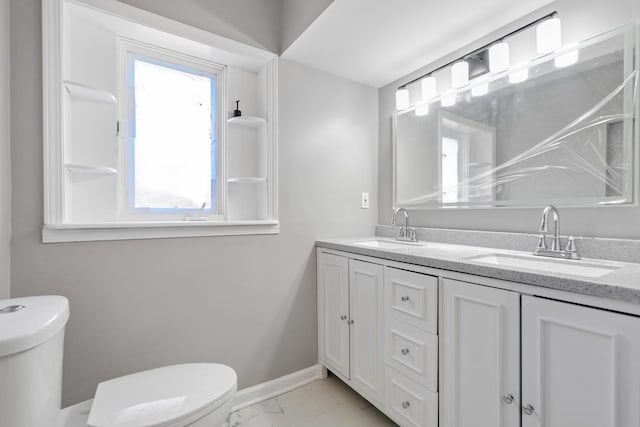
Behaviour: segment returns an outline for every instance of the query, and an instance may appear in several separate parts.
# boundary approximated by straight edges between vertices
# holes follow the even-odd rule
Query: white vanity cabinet
[[[449,427],[554,427],[638,427],[640,423],[640,318],[628,315],[541,298],[450,279],[442,279],[442,303],[443,319],[442,334],[441,425]]]
[[[383,291],[383,267],[377,264],[364,262],[326,253],[318,253],[318,287],[319,343],[320,357],[323,363],[337,374],[341,375],[351,386],[368,399],[381,404],[384,398],[383,343],[383,320],[382,313]]]

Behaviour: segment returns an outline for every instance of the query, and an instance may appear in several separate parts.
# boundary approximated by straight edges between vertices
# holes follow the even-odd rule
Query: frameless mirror
[[[394,205],[411,208],[530,206],[552,203],[561,206],[585,206],[634,203],[634,176],[637,172],[637,150],[634,143],[637,139],[638,127],[635,121],[638,108],[638,25],[633,24],[581,42],[567,49],[538,58],[521,67],[471,82],[455,94],[455,104],[444,108],[440,100],[394,113]],[[483,95],[484,84],[489,87]]]

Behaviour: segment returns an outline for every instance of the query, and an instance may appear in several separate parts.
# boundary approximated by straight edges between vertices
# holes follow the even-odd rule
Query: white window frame
[[[64,242],[214,236],[275,234],[279,232],[278,210],[277,137],[277,80],[278,58],[276,54],[231,40],[134,7],[117,1],[109,0],[42,0],[43,60],[43,144],[44,224],[42,232],[43,243]],[[227,59],[237,62],[236,66],[254,66],[258,64],[266,66],[267,126],[267,220],[171,221],[164,220],[137,222],[122,221],[90,224],[65,223],[64,152],[62,47],[63,43],[63,9],[65,2],[86,6],[120,18],[209,46],[211,50],[221,53],[225,64]],[[225,188],[218,200],[226,209],[226,147],[219,153],[223,160],[220,166]],[[226,138],[227,122],[221,120],[219,138]]]
[[[130,221],[134,222],[143,221],[179,221],[189,217],[199,221],[205,218],[210,221],[224,221],[225,207],[225,184],[226,180],[225,157],[227,140],[224,125],[228,114],[227,103],[227,93],[226,66],[202,59],[131,39],[120,37],[118,41],[118,93],[117,98],[121,100],[118,113],[120,125],[118,141],[119,149],[118,170],[122,171],[118,177],[118,216],[120,221]],[[201,216],[196,209],[191,212],[175,213],[132,213],[128,204],[129,182],[131,170],[128,156],[129,148],[131,102],[132,97],[128,83],[130,77],[129,56],[148,58],[216,77],[217,147],[217,182],[216,213],[206,213]]]

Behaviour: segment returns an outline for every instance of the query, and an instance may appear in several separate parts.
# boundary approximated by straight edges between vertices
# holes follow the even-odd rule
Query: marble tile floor
[[[317,381],[266,401],[230,414],[230,427],[367,427],[398,426],[336,377],[330,374],[327,379]]]

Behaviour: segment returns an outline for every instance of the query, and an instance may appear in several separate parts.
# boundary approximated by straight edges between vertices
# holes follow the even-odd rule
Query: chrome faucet
[[[538,235],[538,243],[536,248],[533,253],[534,255],[570,259],[580,259],[580,257],[575,246],[574,237],[569,235],[565,249],[561,249],[561,245],[559,233],[559,228],[560,216],[556,207],[552,205],[548,205],[543,211],[539,231],[544,234]],[[551,214],[553,223],[553,235],[550,249],[547,245],[545,232],[548,232],[549,215]]]
[[[404,225],[400,227],[396,240],[416,242],[418,241],[415,228],[409,227],[409,216],[407,211],[403,208],[398,208],[394,210],[392,218],[392,225],[396,226],[396,218],[398,213],[402,212],[404,216]]]

